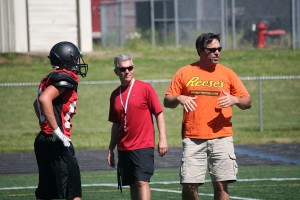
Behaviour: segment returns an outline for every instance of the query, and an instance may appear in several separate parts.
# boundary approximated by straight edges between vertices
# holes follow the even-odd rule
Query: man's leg
[[[236,177],[238,170],[238,166],[236,162],[236,157],[234,152],[233,139],[232,137],[224,137],[222,138],[217,138],[209,141],[209,145],[211,150],[213,151],[209,151],[209,170],[212,180],[214,192],[214,199],[225,200],[229,199],[228,183],[232,183],[236,181],[237,177]]]
[[[182,184],[183,188],[182,189],[182,199],[185,200],[199,200],[198,189],[198,184],[186,183]]]
[[[205,177],[207,165],[207,140],[200,140],[196,139],[184,138],[182,144],[183,142],[183,152],[181,165],[180,172],[180,182],[182,185],[182,200],[199,200],[198,186],[205,183]]]
[[[139,200],[150,200],[151,198],[151,194],[150,190],[149,183],[144,181],[137,181],[136,184],[137,189],[138,187],[138,192]]]
[[[134,169],[133,173],[135,189],[133,187],[132,190],[132,197],[136,194],[138,200],[149,200],[151,199],[151,195],[149,183],[150,179],[154,172],[154,149],[152,148],[146,148],[142,149],[139,149],[131,152],[130,157],[131,162],[133,163]]]
[[[130,186],[130,190],[131,200],[138,200],[138,189],[136,184],[131,184]]]
[[[131,199],[134,200],[150,200],[151,198],[151,194],[150,190],[149,183],[144,181],[136,181],[135,184],[130,185],[130,189]]]
[[[229,200],[229,195],[228,191],[227,182],[213,182],[214,194],[214,199],[217,200]]]

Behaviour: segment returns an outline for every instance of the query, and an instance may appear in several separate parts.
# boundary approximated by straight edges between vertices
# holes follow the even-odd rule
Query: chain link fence
[[[103,47],[118,46],[123,46],[135,39],[138,41],[143,40],[151,43],[153,47],[158,46],[187,46],[194,45],[197,36],[203,32],[210,32],[221,33],[222,37],[222,46],[226,49],[233,49],[266,48],[294,49],[300,47],[300,0],[183,0],[118,0],[114,2],[102,2],[100,5],[101,31],[101,42]]]
[[[296,108],[300,107],[300,92],[296,92],[300,90],[300,76],[271,76],[263,77],[240,77],[251,95],[253,103],[253,107],[246,112],[240,110],[234,107],[234,115],[233,119],[234,127],[241,130],[257,131],[261,132],[268,131],[294,131],[299,130],[300,117],[299,112]],[[100,129],[108,133],[112,125],[107,122],[107,115],[109,108],[109,99],[111,92],[119,85],[119,81],[82,81],[79,90],[80,100],[81,114],[75,117],[82,119],[77,121],[77,128],[84,131],[90,131],[94,132]],[[2,103],[0,119],[3,123],[2,131],[0,133],[9,133],[15,130],[15,123],[10,122],[20,117],[18,116],[27,116],[18,123],[18,126],[24,127],[24,130],[33,130],[36,126],[36,119],[32,107],[25,108],[21,105],[30,105],[36,96],[36,88],[39,83],[0,83],[0,99]],[[175,130],[180,131],[181,121],[182,109],[176,109],[176,111],[169,109],[165,109],[165,118],[168,124],[174,124],[178,125]],[[164,93],[171,80],[169,79],[160,79],[158,80],[142,80],[150,83],[155,89],[162,103],[163,101]],[[19,96],[23,96],[22,101],[14,101]],[[86,123],[87,117],[89,122],[88,127]],[[31,115],[28,115],[28,109],[30,109]],[[10,112],[9,116],[5,115]],[[31,96],[27,95],[30,92]]]

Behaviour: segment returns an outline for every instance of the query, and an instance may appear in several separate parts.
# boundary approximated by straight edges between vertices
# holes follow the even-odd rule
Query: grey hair
[[[121,54],[117,56],[116,56],[114,60],[114,64],[115,68],[119,67],[119,62],[124,61],[131,60],[132,62],[132,57],[128,54]]]

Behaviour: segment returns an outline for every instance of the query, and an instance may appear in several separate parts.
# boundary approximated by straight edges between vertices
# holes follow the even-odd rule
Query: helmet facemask
[[[83,59],[83,55],[82,57],[81,53],[77,60],[77,63],[74,63],[74,65],[71,70],[72,71],[77,74],[81,75],[82,77],[86,77],[88,70],[88,64],[85,63]]]

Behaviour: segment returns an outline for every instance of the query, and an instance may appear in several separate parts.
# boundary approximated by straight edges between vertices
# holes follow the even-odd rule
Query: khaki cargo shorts
[[[180,173],[180,183],[196,183],[203,184],[205,181],[206,170],[207,168],[213,182],[220,181],[225,181],[232,182],[236,181],[236,177],[238,170],[238,166],[236,162],[236,157],[234,153],[233,138],[231,137],[224,137],[215,139],[205,140],[188,138],[184,138],[182,142],[183,148],[182,159]]]

